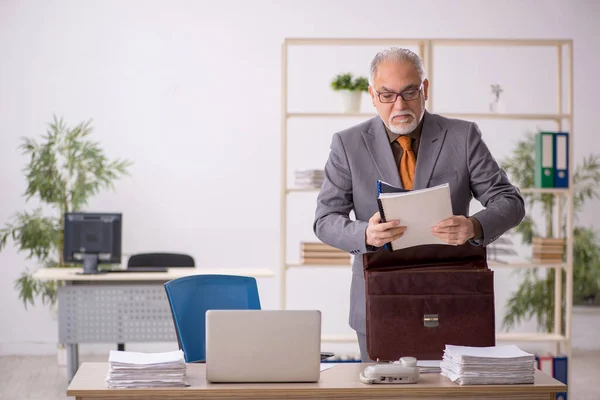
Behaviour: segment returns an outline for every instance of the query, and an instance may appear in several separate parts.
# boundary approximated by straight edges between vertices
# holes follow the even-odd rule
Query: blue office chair
[[[175,279],[165,283],[165,288],[171,309],[179,347],[183,351],[186,362],[204,362],[206,357],[205,344],[206,339],[205,324],[205,314],[207,310],[216,309],[246,309],[257,310],[261,309],[256,279],[251,277],[224,275],[194,275]]]

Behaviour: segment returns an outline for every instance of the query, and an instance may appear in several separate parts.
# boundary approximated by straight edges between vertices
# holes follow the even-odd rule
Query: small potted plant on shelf
[[[505,103],[501,100],[500,95],[504,91],[500,84],[491,84],[491,98],[489,108],[491,113],[501,113],[505,112]]]
[[[331,88],[335,91],[339,92],[342,100],[343,111],[347,113],[355,113],[359,112],[361,103],[361,97],[363,92],[367,92],[368,88],[368,80],[364,77],[356,77],[355,79],[351,73],[338,74],[331,82]]]

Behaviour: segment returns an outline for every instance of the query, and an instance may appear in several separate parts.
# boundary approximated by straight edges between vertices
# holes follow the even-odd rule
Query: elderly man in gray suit
[[[325,179],[317,199],[314,232],[323,242],[355,255],[352,269],[349,324],[357,333],[362,361],[370,361],[366,348],[365,285],[361,254],[380,250],[384,244],[401,237],[408,227],[402,226],[402,221],[381,222],[376,200],[378,179],[406,189],[421,189],[449,182],[454,216],[432,227],[432,234],[451,244],[463,244],[468,241],[475,245],[487,245],[521,222],[525,213],[523,200],[518,190],[509,181],[506,174],[498,165],[482,138],[478,126],[472,122],[447,118],[427,112],[425,108],[429,85],[419,56],[407,49],[391,48],[376,55],[371,64],[369,79],[369,92],[378,116],[333,135],[329,157],[325,167]],[[469,206],[473,196],[486,208],[469,217]],[[408,210],[407,212],[427,212],[427,210]],[[352,210],[356,216],[353,221],[349,215]]]

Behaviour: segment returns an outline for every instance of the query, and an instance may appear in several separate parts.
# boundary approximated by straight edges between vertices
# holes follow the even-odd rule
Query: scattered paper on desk
[[[529,384],[534,383],[535,363],[535,356],[522,350],[516,345],[485,347],[474,347],[446,345],[442,362],[440,364],[442,375],[461,385],[490,384]]]
[[[395,220],[400,220],[400,225],[408,228],[402,237],[391,242],[392,250],[396,250],[419,245],[434,244],[447,244],[442,240],[433,234],[430,229],[444,220],[453,216],[449,184],[448,183],[429,188],[395,193],[380,193],[378,197],[380,212],[386,221]]]
[[[113,388],[169,387],[177,387],[188,386],[186,379],[186,365],[184,356],[182,350],[159,353],[146,353],[122,351],[110,351],[109,358],[109,369],[106,378],[107,386]]]
[[[320,370],[321,372],[336,366],[337,365],[339,364],[335,363],[321,363],[320,366]]]

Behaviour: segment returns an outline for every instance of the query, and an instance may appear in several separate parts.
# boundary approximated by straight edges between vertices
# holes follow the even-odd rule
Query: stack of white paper
[[[186,365],[183,352],[179,349],[178,351],[159,353],[144,353],[124,351],[110,351],[109,360],[109,370],[106,378],[107,386],[111,388],[130,388],[153,387],[173,387],[188,386],[186,379]]]
[[[512,345],[488,347],[471,347],[446,345],[443,358],[440,364],[442,375],[461,385],[492,384],[530,384],[534,382],[535,356],[522,350],[518,346]]]

